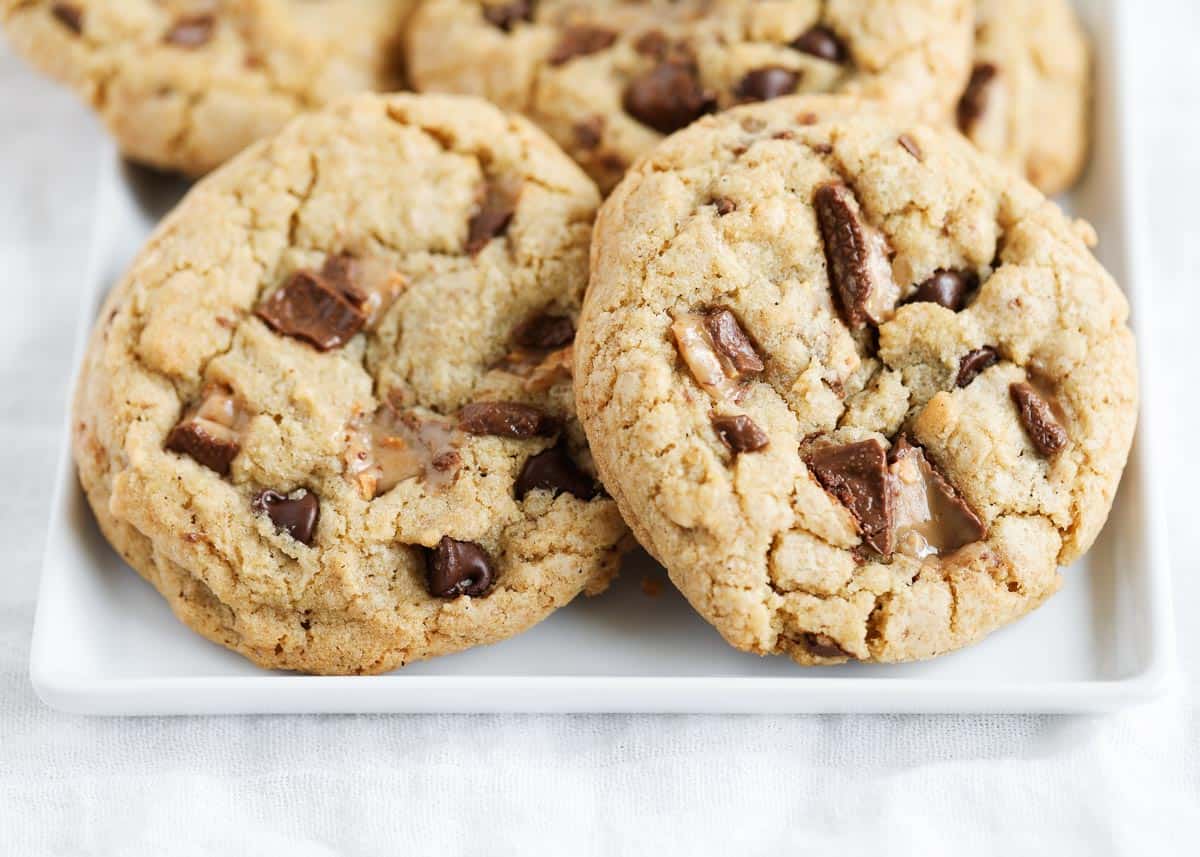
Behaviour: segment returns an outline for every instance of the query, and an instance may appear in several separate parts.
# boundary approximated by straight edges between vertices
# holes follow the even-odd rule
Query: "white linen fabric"
[[[0,546],[7,560],[0,576],[0,854],[36,855],[320,855],[406,853],[449,855],[752,854],[1090,855],[1195,854],[1200,823],[1200,631],[1189,612],[1200,591],[1193,521],[1198,473],[1194,434],[1199,423],[1194,346],[1200,309],[1200,187],[1196,156],[1200,116],[1194,108],[1200,57],[1191,42],[1200,31],[1200,4],[1163,0],[1138,22],[1141,53],[1134,125],[1147,159],[1148,231],[1157,307],[1152,308],[1160,401],[1169,420],[1160,459],[1172,472],[1168,496],[1183,674],[1178,692],[1158,703],[1107,717],[972,716],[670,717],[632,716],[405,716],[92,719],[60,714],[39,703],[27,678],[30,631],[56,452],[59,444],[77,299],[92,213],[99,130],[69,95],[37,78],[0,47]]]

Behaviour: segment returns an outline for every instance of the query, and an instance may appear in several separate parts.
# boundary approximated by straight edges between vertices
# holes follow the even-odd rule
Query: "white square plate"
[[[82,713],[125,714],[276,712],[554,711],[786,712],[926,711],[1053,712],[1107,710],[1161,694],[1174,674],[1174,642],[1164,528],[1151,456],[1155,426],[1152,389],[1145,389],[1139,433],[1110,522],[1090,555],[1066,571],[1065,589],[1036,613],[967,650],[924,663],[890,666],[855,664],[804,671],[783,658],[764,659],[732,650],[694,613],[644,554],[628,562],[621,578],[605,596],[578,600],[526,634],[497,645],[418,664],[378,677],[312,677],[265,672],[193,633],[175,620],[165,602],[117,557],[98,532],[76,481],[65,436],[33,640],[30,672],[37,691],[51,706]],[[1093,0],[1082,7],[1097,44],[1096,144],[1091,169],[1069,206],[1094,223],[1102,237],[1098,255],[1126,289],[1135,308],[1145,386],[1154,378],[1139,309],[1150,305],[1147,284],[1139,275],[1136,161],[1125,121],[1129,93],[1122,19],[1133,7],[1116,0]],[[79,354],[101,299],[180,189],[162,179],[123,169],[114,156],[101,182],[95,240],[78,333]],[[649,597],[640,586],[645,576],[661,582],[661,594]]]

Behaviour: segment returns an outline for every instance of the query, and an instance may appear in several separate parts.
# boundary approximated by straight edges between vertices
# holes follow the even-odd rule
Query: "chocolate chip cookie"
[[[934,120],[950,115],[966,81],[970,62],[971,0],[775,0],[761,3],[754,0],[602,0],[427,0],[414,15],[408,38],[409,73],[416,89],[476,94],[532,117],[608,191],[634,159],[667,135],[720,108],[797,93],[839,91],[890,101]]]
[[[616,567],[625,531],[615,504],[600,490],[573,404],[571,356],[598,193],[591,181],[534,126],[473,98],[363,95],[297,120],[199,183],[162,225],[104,305],[87,353],[75,401],[74,450],[82,483],[106,537],[192,628],[263,666],[320,673],[369,673],[499,640],[526,629],[582,592],[602,590]]]
[[[1089,142],[1090,52],[1088,40],[1069,0],[976,0],[977,15],[974,68],[956,110],[957,125],[977,146],[1009,163],[1047,194],[1059,193],[1074,183],[1085,165]]]
[[[924,125],[845,97],[785,98],[707,118],[671,138],[634,167],[601,209],[594,238],[592,277],[576,344],[577,403],[601,476],[635,533],[697,610],[735,646],[759,654],[787,654],[802,664],[925,659],[970,644],[1037,606],[1060,586],[1059,569],[1087,551],[1106,519],[1132,441],[1138,398],[1134,343],[1122,292],[1089,252],[1087,224],[1070,222],[1034,188],[942,125]]]
[[[367,90],[394,90],[402,84],[401,34],[415,0],[0,0],[4,28],[14,49],[42,71],[69,85],[98,113],[126,157],[155,167],[197,176],[211,170],[250,143],[276,131],[290,118],[341,95]]]

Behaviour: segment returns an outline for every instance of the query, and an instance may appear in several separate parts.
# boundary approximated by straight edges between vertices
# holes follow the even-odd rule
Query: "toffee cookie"
[[[250,143],[277,131],[289,118],[340,96],[361,91],[397,89],[402,81],[401,34],[415,0],[0,0],[4,26],[13,48],[41,71],[67,84],[96,110],[126,157],[155,167],[197,176],[213,169]]]
[[[631,162],[661,139],[705,114],[737,104],[791,94],[837,90],[892,102],[935,120],[950,114],[966,80],[970,62],[971,0],[679,0],[601,0],[427,0],[414,15],[408,36],[410,75],[416,89],[476,94],[532,117],[608,191]]]
[[[891,116],[850,99],[822,96],[782,99],[709,117],[669,139],[631,170],[600,211],[592,251],[592,277],[576,343],[577,403],[600,474],[632,529],[698,611],[741,650],[789,655],[801,664],[925,659],[970,644],[1035,607],[1059,588],[1059,568],[1087,551],[1107,517],[1130,446],[1137,411],[1137,370],[1125,299],[1071,222],[1033,187],[979,152],[954,131]]]
[[[615,570],[625,532],[614,502],[600,491],[573,405],[570,352],[586,280],[589,237],[599,198],[593,183],[534,126],[473,98],[362,95],[295,121],[199,183],[158,230],[106,302],[87,352],[75,403],[74,448],[81,481],[106,537],[192,628],[263,666],[320,673],[372,673],[507,637],[526,629],[580,593],[601,591]]]
[[[956,112],[958,126],[977,146],[1007,162],[1047,194],[1062,192],[1076,181],[1086,162],[1089,137],[1089,109],[1091,93],[1089,43],[1069,0],[977,0],[975,60],[970,80],[961,97]]]

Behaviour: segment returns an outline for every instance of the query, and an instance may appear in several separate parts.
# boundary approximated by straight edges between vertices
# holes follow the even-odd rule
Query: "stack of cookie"
[[[251,145],[195,186],[157,231],[103,307],[77,388],[74,444],[81,481],[106,537],[195,630],[267,667],[326,673],[375,673],[520,633],[582,592],[602,593],[626,551],[641,542],[696,609],[735,647],[809,664],[924,659],[970,644],[1035,607],[1060,586],[1059,569],[1088,549],[1106,519],[1130,446],[1137,413],[1137,369],[1124,297],[1087,248],[1094,236],[1034,189],[1061,190],[1080,173],[1086,147],[1088,50],[1069,8],[1061,3],[921,0],[571,2],[562,0],[9,2],[5,18],[14,43],[92,98],[127,154],[160,166],[198,174]],[[427,94],[333,96],[397,85],[399,42],[406,44],[407,82]]]

